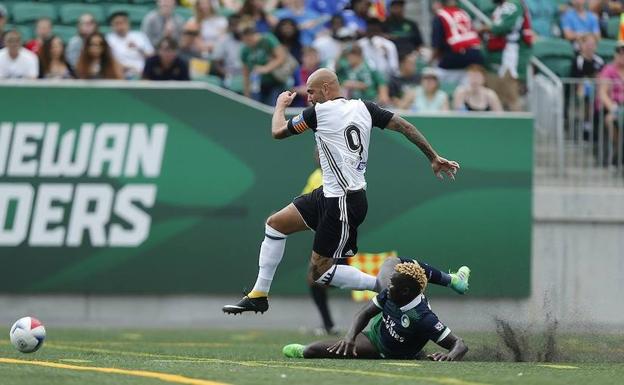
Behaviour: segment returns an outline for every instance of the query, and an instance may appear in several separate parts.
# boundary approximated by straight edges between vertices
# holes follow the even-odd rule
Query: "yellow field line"
[[[210,358],[201,358],[185,356],[159,354],[139,352],[113,350],[96,348],[80,347],[67,345],[47,344],[47,348],[65,349],[106,354],[128,355],[142,357],[171,359],[186,360],[190,362],[199,362],[229,364],[251,367],[264,367],[301,370],[323,372],[369,376],[387,378],[396,378],[412,380],[422,380],[445,385],[488,385],[483,383],[467,381],[451,377],[439,377],[413,376],[393,373],[359,370],[328,368],[323,368],[308,366],[303,366],[298,363],[293,365],[285,363],[269,363],[266,361],[239,361]]]
[[[156,379],[167,382],[189,385],[229,385],[224,383],[205,380],[186,377],[180,375],[139,370],[131,370],[115,368],[84,366],[71,365],[45,361],[38,361],[20,360],[0,357],[0,363],[23,365],[31,365],[45,367],[78,371],[87,371],[111,374],[116,374]]]

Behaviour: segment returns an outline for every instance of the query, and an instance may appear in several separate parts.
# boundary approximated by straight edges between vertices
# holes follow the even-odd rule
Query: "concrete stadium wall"
[[[624,278],[624,191],[611,188],[582,188],[536,186],[534,190],[534,216],[531,296],[526,299],[510,300],[473,299],[469,296],[431,299],[432,307],[450,327],[461,330],[492,330],[495,325],[493,319],[497,317],[536,327],[544,326],[547,313],[559,321],[562,329],[574,331],[617,331],[624,327]],[[272,298],[271,311],[262,316],[225,317],[219,309],[222,305],[231,301],[231,297],[182,296],[120,297],[56,296],[0,296],[0,323],[7,324],[26,314],[35,314],[52,326],[176,327],[180,326],[266,329],[310,329],[320,325],[319,317],[309,298]],[[337,324],[342,328],[346,328],[360,305],[343,297],[330,299],[330,306]],[[479,279],[479,271],[473,271],[474,280]]]

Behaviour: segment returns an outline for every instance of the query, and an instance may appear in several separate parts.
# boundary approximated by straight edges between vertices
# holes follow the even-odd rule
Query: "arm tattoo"
[[[391,119],[386,128],[395,131],[402,133],[408,140],[418,146],[422,152],[426,155],[429,160],[433,160],[437,155],[422,133],[416,129],[413,125],[398,115],[396,113]]]

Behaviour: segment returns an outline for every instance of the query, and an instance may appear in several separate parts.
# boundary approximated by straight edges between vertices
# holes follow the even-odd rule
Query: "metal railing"
[[[613,111],[608,110],[600,99],[599,92],[600,87],[612,88],[613,82],[595,79],[559,78],[536,58],[532,58],[528,71],[529,104],[535,120],[535,179],[537,183],[545,185],[614,186],[624,186],[624,136],[621,131],[624,126],[624,105]]]

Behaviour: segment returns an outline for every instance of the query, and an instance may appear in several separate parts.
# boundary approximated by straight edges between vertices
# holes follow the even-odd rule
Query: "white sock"
[[[373,276],[365,273],[352,266],[346,265],[336,265],[319,278],[316,282],[337,287],[344,289],[361,290],[374,290],[377,279]],[[324,282],[329,279],[333,273],[333,277],[328,283]]]
[[[261,245],[259,259],[259,270],[257,279],[253,289],[253,291],[259,291],[268,293],[275,273],[284,253],[287,236],[276,230],[267,224],[265,227],[265,237]]]

